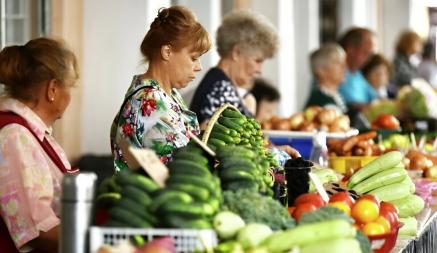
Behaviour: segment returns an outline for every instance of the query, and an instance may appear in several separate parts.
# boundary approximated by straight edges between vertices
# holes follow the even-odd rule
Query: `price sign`
[[[309,171],[309,176],[311,181],[313,182],[315,187],[317,191],[325,202],[328,203],[329,201],[329,197],[327,193],[322,184],[318,178],[314,173],[310,172]]]
[[[165,182],[169,175],[169,172],[167,168],[161,161],[158,157],[153,150],[149,149],[137,148],[130,146],[126,141],[122,140],[120,143],[124,158],[131,169],[136,169],[140,168],[144,169],[157,184],[161,187],[165,186]]]

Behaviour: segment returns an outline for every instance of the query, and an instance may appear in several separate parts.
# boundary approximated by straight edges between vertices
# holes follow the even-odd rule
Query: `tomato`
[[[288,207],[288,213],[292,216],[293,213],[296,208],[297,207],[291,206],[293,207]]]
[[[379,209],[378,205],[374,202],[367,199],[359,199],[352,208],[351,213],[352,217],[354,218],[356,222],[361,223],[366,223],[374,221],[378,218],[379,214]]]
[[[375,205],[376,203],[379,208],[380,204],[380,200],[375,196],[370,194],[364,194],[366,195],[362,195],[359,199],[359,200],[364,199],[370,200],[371,201],[375,203]]]
[[[380,128],[387,129],[399,129],[400,125],[400,123],[398,119],[394,116],[390,114],[383,114],[379,116],[374,123]]]
[[[314,205],[310,203],[302,203],[298,205],[297,205],[292,214],[293,218],[299,221],[302,215],[308,212],[311,212],[317,210],[317,207]]]
[[[391,225],[389,221],[384,217],[383,216],[379,216],[375,221],[375,223],[381,224],[383,226],[384,230],[384,234],[389,233],[391,230]]]
[[[399,215],[399,211],[397,207],[391,203],[387,202],[381,202],[380,205],[380,210],[388,210],[388,211],[396,213],[398,215]]]
[[[363,231],[365,235],[370,236],[376,235],[380,235],[384,234],[384,229],[383,225],[380,224],[375,222],[368,222],[370,223],[365,224],[363,228]]]
[[[322,198],[318,193],[307,193],[299,196],[295,199],[295,201],[294,205],[297,206],[300,204],[305,203],[310,203],[314,205],[315,207],[319,208],[325,205],[326,204]]]
[[[328,205],[335,207],[342,211],[348,215],[350,215],[351,211],[351,210],[350,206],[347,203],[340,201],[336,202],[330,202]]]
[[[397,228],[399,225],[399,216],[394,212],[390,211],[386,209],[380,209],[380,216],[383,217],[388,220],[392,229]]]
[[[338,202],[343,202],[347,204],[351,209],[352,207],[355,202],[355,201],[350,195],[348,192],[338,192],[334,194],[330,197],[329,203]]]

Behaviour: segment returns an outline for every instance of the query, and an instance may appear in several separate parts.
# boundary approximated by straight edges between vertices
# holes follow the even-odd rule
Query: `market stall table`
[[[401,253],[424,252],[435,252],[437,249],[437,213],[435,209],[426,208],[417,216],[418,224],[418,232],[416,238],[398,238],[395,247],[389,253]]]

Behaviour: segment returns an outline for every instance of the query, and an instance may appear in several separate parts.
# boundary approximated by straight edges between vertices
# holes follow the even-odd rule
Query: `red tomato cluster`
[[[390,232],[399,226],[399,214],[397,208],[390,203],[384,202],[380,202],[374,195],[363,195],[356,201],[346,192],[338,192],[331,196],[329,203],[325,203],[318,193],[309,193],[300,195],[295,201],[295,206],[289,208],[290,215],[298,221],[304,213],[314,211],[326,204],[337,208],[349,215],[355,220],[355,227],[360,230],[368,236],[385,234]]]

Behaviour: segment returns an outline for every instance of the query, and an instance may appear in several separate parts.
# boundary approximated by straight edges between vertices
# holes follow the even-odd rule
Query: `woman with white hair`
[[[217,32],[216,41],[217,49],[221,58],[217,66],[209,70],[199,85],[192,100],[190,109],[196,113],[200,123],[204,125],[211,117],[216,110],[225,103],[230,103],[239,109],[243,114],[253,116],[243,102],[244,97],[247,95],[253,82],[253,78],[261,73],[261,68],[265,59],[272,58],[277,49],[278,39],[276,30],[270,22],[264,17],[251,11],[239,10],[231,13],[224,18],[222,23]]]

